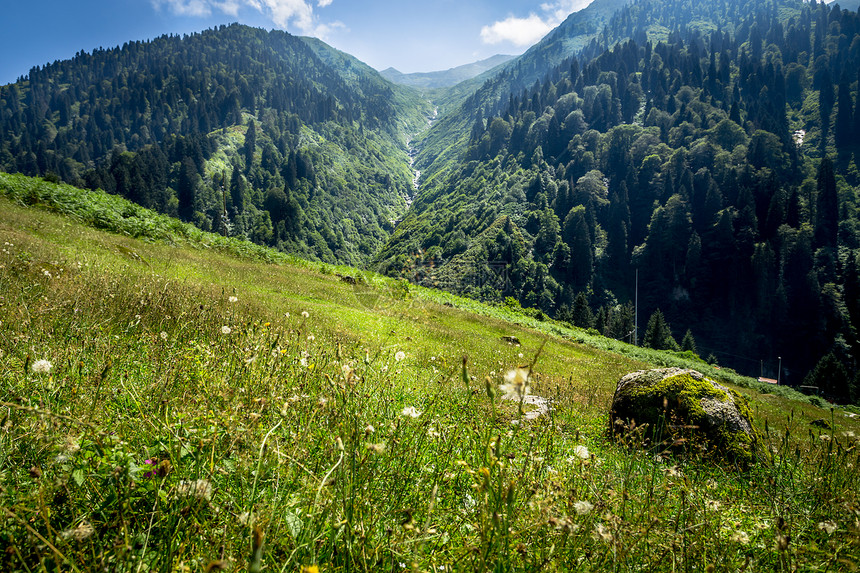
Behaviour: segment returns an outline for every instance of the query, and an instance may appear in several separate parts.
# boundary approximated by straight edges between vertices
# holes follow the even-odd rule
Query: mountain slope
[[[759,434],[760,459],[748,470],[717,463],[682,436],[658,456],[629,435],[619,444],[607,439],[609,401],[621,375],[655,364],[691,365],[688,358],[625,345],[524,316],[508,307],[488,307],[421,287],[378,288],[375,276],[352,285],[331,271],[362,278],[357,270],[289,260],[284,254],[173,222],[117,197],[0,173],[0,207],[0,364],[4,441],[0,487],[4,505],[0,571],[138,569],[170,571],[201,562],[201,569],[376,572],[401,570],[404,557],[415,570],[567,571],[579,560],[592,571],[694,571],[712,560],[729,570],[779,571],[787,557],[774,542],[774,523],[791,524],[791,563],[803,572],[848,555],[857,541],[851,526],[860,489],[855,438],[860,424],[853,411],[817,407],[783,387],[769,388],[766,395],[728,384],[739,377],[694,361],[705,374],[743,392]],[[552,397],[551,414],[504,396],[504,377],[529,359],[528,397]],[[584,345],[577,338],[636,352],[636,359]],[[792,484],[792,503],[774,503],[776,484]],[[112,232],[97,231],[79,220],[115,224]],[[515,335],[517,346],[499,339]]]
[[[467,143],[468,132],[476,119],[506,103],[510,95],[529,87],[564,59],[571,56],[594,39],[609,19],[628,0],[595,0],[587,7],[572,14],[557,28],[523,54],[504,65],[500,71],[480,76],[486,81],[479,85],[474,79],[457,87],[464,88],[468,87],[471,93],[459,92],[466,99],[461,103],[456,99],[446,101],[445,113],[426,134],[422,140],[416,164],[425,175],[432,178],[435,173],[459,158]]]
[[[46,175],[93,188],[99,187],[224,234],[244,236],[313,258],[359,264],[377,250],[405,209],[412,186],[404,139],[423,124],[430,105],[416,94],[386,81],[371,68],[318,42],[300,39],[285,33],[231,25],[184,37],[168,36],[77,56],[72,60],[33,69],[25,81],[0,88],[0,167],[8,171]]]
[[[840,401],[855,400],[854,363],[860,357],[857,249],[860,244],[856,211],[858,192],[857,146],[860,136],[857,106],[859,53],[844,47],[860,43],[860,18],[857,14],[789,0],[766,8],[741,0],[715,5],[655,0],[628,5],[609,20],[599,44],[549,70],[542,79],[503,102],[481,107],[468,135],[447,143],[445,168],[429,175],[408,214],[377,259],[381,268],[432,283],[440,277],[456,291],[498,302],[512,295],[524,304],[618,338],[631,337],[635,270],[639,271],[640,324],[660,310],[679,338],[688,329],[702,352],[749,373],[779,369],[777,357],[791,355],[788,379],[796,385],[805,381]],[[677,347],[671,336],[649,337],[657,323],[639,334],[649,344]],[[832,353],[824,364],[839,363],[838,374],[824,375],[815,365]],[[450,126],[464,120],[449,115]],[[479,91],[468,103],[482,102]],[[496,283],[479,277],[504,277]]]
[[[389,68],[380,72],[381,75],[390,81],[399,84],[417,88],[440,88],[451,87],[461,82],[471,79],[512,60],[516,56],[496,55],[484,60],[448,69],[443,71],[427,72],[403,73],[393,68]]]

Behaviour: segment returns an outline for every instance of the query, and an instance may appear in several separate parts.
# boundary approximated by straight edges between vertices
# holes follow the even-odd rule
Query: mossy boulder
[[[617,386],[613,400],[610,418],[611,434],[616,437],[635,435],[645,445],[660,451],[700,452],[745,467],[754,462],[757,437],[752,422],[749,404],[745,397],[694,370],[675,368],[666,368],[633,372],[622,377]]]

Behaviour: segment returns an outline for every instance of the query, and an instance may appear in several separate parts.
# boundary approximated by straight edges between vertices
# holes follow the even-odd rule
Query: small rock
[[[512,345],[520,346],[521,344],[520,340],[517,337],[513,336],[501,336],[502,341]]]

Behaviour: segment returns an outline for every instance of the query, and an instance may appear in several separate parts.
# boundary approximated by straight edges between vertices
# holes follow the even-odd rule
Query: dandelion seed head
[[[221,333],[225,335],[227,335],[231,334],[232,330],[230,326],[225,325],[221,327]]]
[[[407,406],[402,409],[401,415],[405,417],[417,418],[421,416],[421,411],[417,410],[414,406]]]
[[[405,352],[401,351],[399,351],[395,354],[394,358],[396,362],[399,362],[405,359]]]
[[[75,528],[62,531],[60,535],[65,539],[69,539],[75,541],[80,542],[84,541],[93,535],[95,531],[92,525],[85,521],[83,521]]]
[[[590,458],[590,453],[587,447],[583,445],[578,445],[573,448],[573,452],[574,456],[581,459],[586,460]]]
[[[161,331],[159,335],[161,339],[165,341],[168,339],[168,335],[165,331]]]
[[[529,382],[530,378],[530,372],[528,368],[518,368],[507,371],[504,377],[504,383],[500,386],[500,390],[506,395],[514,395],[521,398],[529,394],[530,392]]]
[[[593,510],[594,506],[589,501],[582,500],[574,502],[573,507],[578,515],[584,515],[589,513]]]
[[[379,455],[383,454],[386,450],[386,443],[370,443],[366,445],[366,448],[372,453]]]
[[[309,313],[306,311],[302,311],[301,316],[306,319],[309,318]]]
[[[595,532],[597,537],[607,543],[613,541],[614,537],[611,531],[607,526],[602,523],[597,523],[595,526]]]
[[[833,533],[837,530],[837,524],[831,520],[820,522],[817,526],[819,530],[821,530],[825,532],[829,535]]]
[[[741,530],[737,530],[730,535],[730,540],[741,545],[745,545],[749,544],[750,540],[749,536],[746,532]]]
[[[177,493],[179,497],[188,498],[192,498],[207,502],[211,500],[213,488],[210,481],[206,479],[198,479],[196,480],[187,480],[180,482],[177,488]]]
[[[32,364],[31,369],[34,373],[43,374],[41,373],[48,374],[52,368],[52,363],[45,359],[41,359],[36,361]]]

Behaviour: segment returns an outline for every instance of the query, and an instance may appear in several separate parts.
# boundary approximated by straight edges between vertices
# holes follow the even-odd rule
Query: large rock
[[[724,460],[747,467],[754,459],[757,437],[751,422],[751,412],[746,398],[696,371],[677,368],[667,368],[633,372],[622,377],[617,386],[613,400],[610,420],[612,433],[614,437],[630,436],[632,432],[647,445],[659,450],[669,449],[688,451],[700,450]]]

